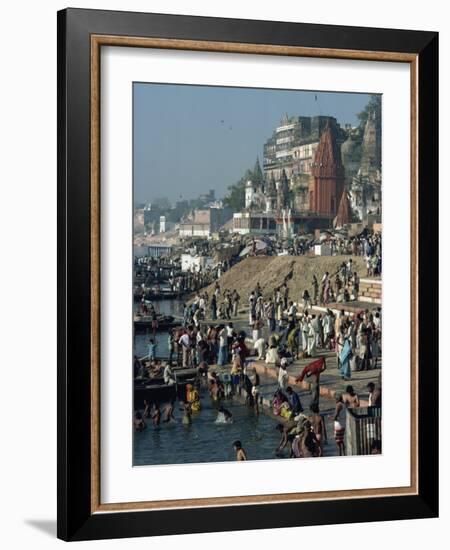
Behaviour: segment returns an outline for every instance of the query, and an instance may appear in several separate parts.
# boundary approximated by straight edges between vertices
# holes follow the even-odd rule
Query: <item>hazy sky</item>
[[[228,186],[238,181],[247,168],[253,168],[257,155],[262,165],[263,144],[270,136],[284,114],[309,116],[321,114],[335,116],[342,125],[346,123],[357,124],[356,114],[364,108],[371,96],[364,94],[241,88],[134,83],[134,184],[135,202],[146,202],[159,197],[168,197],[171,201],[194,198],[214,187],[217,198],[225,195]]]

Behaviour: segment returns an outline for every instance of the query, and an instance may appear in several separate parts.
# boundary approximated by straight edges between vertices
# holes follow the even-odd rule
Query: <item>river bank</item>
[[[320,282],[325,272],[329,273],[330,277],[334,276],[344,261],[352,260],[353,270],[357,272],[360,278],[366,275],[366,264],[363,257],[342,255],[343,256],[258,256],[246,258],[233,266],[220,277],[218,281],[222,293],[226,290],[232,291],[236,289],[244,302],[259,282],[264,297],[272,296],[275,289],[281,286],[286,278],[288,282],[290,300],[299,301],[306,288],[312,297],[313,293],[312,283],[314,275]],[[214,292],[215,282],[201,290],[207,292],[209,296]]]

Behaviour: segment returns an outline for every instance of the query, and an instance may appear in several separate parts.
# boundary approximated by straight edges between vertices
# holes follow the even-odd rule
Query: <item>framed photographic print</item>
[[[58,240],[59,244],[58,455],[58,537],[75,540],[433,517],[438,515],[437,268],[438,35],[430,32],[71,9],[58,12]]]

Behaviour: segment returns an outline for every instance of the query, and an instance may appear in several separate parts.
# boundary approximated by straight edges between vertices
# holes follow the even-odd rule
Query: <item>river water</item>
[[[142,432],[134,433],[133,446],[133,466],[231,461],[235,459],[235,452],[232,446],[233,441],[240,440],[250,460],[275,458],[275,450],[279,442],[280,434],[275,428],[277,422],[261,412],[259,416],[255,415],[253,410],[237,401],[227,400],[224,405],[233,415],[233,424],[216,424],[217,410],[207,392],[203,390],[201,411],[193,414],[192,425],[186,425],[181,422],[182,414],[179,402],[175,404],[175,421],[163,423],[157,428],[153,427],[150,419],[146,419],[147,429]],[[157,312],[178,317],[182,315],[182,299],[154,301]],[[150,333],[135,333],[134,348],[137,357],[147,356]],[[156,334],[157,344],[156,356],[163,358],[168,356],[168,331],[158,331]],[[134,304],[135,311],[139,309],[139,303]]]
[[[183,316],[182,300],[178,299],[166,299],[166,300],[153,301],[157,313],[179,317]],[[145,332],[136,333],[134,337],[134,352],[139,358],[148,355],[148,347],[150,336],[150,329]],[[167,358],[169,354],[168,347],[168,331],[158,331],[156,334],[157,347],[156,352],[156,357]],[[139,302],[134,302],[134,311],[139,310],[140,304]]]
[[[193,414],[192,425],[185,425],[181,422],[182,412],[178,410],[180,404],[176,402],[175,414],[176,420],[168,423],[163,423],[158,427],[153,427],[150,419],[146,419],[147,429],[142,432],[134,433],[133,450],[133,465],[138,466],[160,464],[171,464],[235,461],[235,452],[232,446],[233,441],[240,440],[249,460],[266,459],[275,459],[275,450],[279,442],[280,436],[279,432],[275,429],[277,422],[266,415],[262,413],[257,417],[253,410],[238,402],[225,401],[223,406],[233,414],[233,424],[216,424],[217,409],[212,403],[208,394],[202,394],[202,410]]]

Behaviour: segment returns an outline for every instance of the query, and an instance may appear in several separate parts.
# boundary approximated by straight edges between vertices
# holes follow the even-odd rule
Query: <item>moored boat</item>
[[[173,328],[179,324],[172,315],[158,315],[155,322],[154,316],[148,315],[143,315],[137,312],[134,316],[134,326],[135,330],[140,331],[150,329],[157,331],[166,330]]]

